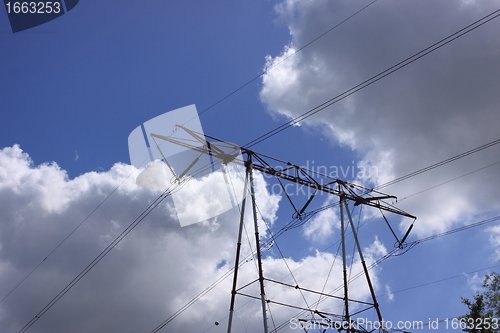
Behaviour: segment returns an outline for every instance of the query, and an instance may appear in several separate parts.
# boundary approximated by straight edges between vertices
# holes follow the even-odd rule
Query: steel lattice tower
[[[367,268],[358,236],[349,208],[349,202],[355,206],[364,205],[413,219],[417,218],[383,201],[387,199],[396,199],[396,197],[381,192],[348,182],[271,157],[253,151],[191,130],[177,124],[177,127],[189,133],[194,139],[189,141],[177,139],[172,136],[168,137],[151,133],[152,137],[176,144],[201,154],[208,154],[216,161],[223,164],[232,163],[245,167],[244,192],[241,211],[235,261],[227,332],[231,333],[235,301],[237,295],[258,299],[261,303],[264,332],[269,333],[267,322],[266,304],[272,303],[312,312],[323,319],[322,323],[329,322],[333,323],[331,317],[348,324],[352,322],[352,316],[371,308],[375,309],[379,322],[383,324],[383,318],[376,297],[373,285]],[[325,294],[296,285],[295,286],[266,278],[263,273],[261,252],[253,174],[254,170],[307,187],[311,188],[315,191],[301,210],[296,210],[296,216],[300,218],[318,190],[338,197],[340,210],[342,262],[343,297]],[[257,256],[258,278],[253,282],[258,282],[260,293],[258,297],[244,293],[237,287],[245,209],[248,191],[250,192]],[[265,281],[282,285],[342,300],[344,305],[343,314],[338,314],[298,307],[274,301],[266,297],[265,288]],[[365,302],[349,298],[349,283],[347,275],[346,240],[346,229],[350,226],[351,231],[373,302]],[[413,226],[413,222],[400,240],[391,226],[387,223],[398,244],[402,248]],[[349,325],[343,329],[347,332],[367,332],[365,329]],[[350,313],[351,303],[356,303],[366,306],[360,311]],[[181,176],[191,173],[195,175],[202,170],[194,170],[194,161]],[[318,325],[323,325],[318,321],[311,319],[298,319],[300,321]],[[207,164],[206,169],[213,167]],[[167,159],[163,160],[168,164]],[[381,330],[386,331],[382,326]]]

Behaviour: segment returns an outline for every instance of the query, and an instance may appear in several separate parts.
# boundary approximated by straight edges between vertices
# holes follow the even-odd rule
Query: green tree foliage
[[[483,285],[485,292],[475,294],[473,301],[462,297],[462,301],[468,308],[470,312],[461,318],[464,326],[462,330],[471,333],[489,333],[500,332],[500,274],[496,273],[486,275]]]

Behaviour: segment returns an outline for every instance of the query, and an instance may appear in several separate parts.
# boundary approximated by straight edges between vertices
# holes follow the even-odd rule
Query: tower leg
[[[239,228],[237,245],[233,279],[233,282],[231,294],[230,309],[228,321],[228,328],[227,332],[231,333],[232,326],[232,322],[234,310],[234,306],[236,294],[237,279],[239,266],[240,257],[241,249],[241,243],[243,226],[246,202],[247,189],[248,179],[250,170],[247,166],[247,169],[245,175],[244,187],[242,204],[241,208]]]
[[[360,256],[361,262],[367,281],[372,298],[374,307],[377,313],[378,319],[380,324],[383,324],[383,320],[376,297],[374,290],[364,258],[357,234],[347,203],[345,199],[340,199],[343,200],[345,205],[353,235],[355,240],[357,249]],[[386,332],[385,331],[384,327],[382,327],[382,331]]]
[[[258,227],[256,205],[255,194],[253,178],[253,173],[251,167],[251,160],[249,160],[249,166],[250,172],[249,170],[250,180],[250,188],[252,203],[254,224],[256,245],[257,257],[258,262],[259,280],[261,296],[262,311],[263,315],[264,333],[268,333],[267,319],[266,306],[265,292],[264,287],[264,281],[262,265],[262,261],[260,249],[260,241]]]
[[[341,197],[340,202],[340,206],[341,228],[341,239],[343,266],[343,274],[344,296],[345,318],[345,322],[348,326],[347,332],[349,333],[351,331],[350,328],[349,302],[348,299],[348,283],[347,272],[346,251],[345,234],[344,211],[343,213],[344,208],[343,206],[345,203]]]

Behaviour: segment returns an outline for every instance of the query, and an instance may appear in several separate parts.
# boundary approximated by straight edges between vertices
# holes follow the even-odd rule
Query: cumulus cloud
[[[338,216],[338,207],[323,210],[314,217],[308,223],[304,225],[303,232],[305,237],[313,241],[324,241],[329,238],[333,235],[336,229],[340,228],[340,220]],[[332,197],[330,197],[325,201],[325,205],[332,204]]]
[[[389,285],[384,286],[386,287],[386,294],[389,300],[392,301],[394,300],[394,294],[393,294]]]
[[[468,275],[464,274],[467,276],[467,283],[469,287],[472,291],[477,292],[482,289],[482,285],[484,280],[484,277],[480,277],[477,272],[472,275]]]
[[[85,173],[71,180],[55,162],[35,166],[27,155],[18,145],[0,150],[0,274],[2,278],[0,297],[4,297],[35,267],[43,261],[38,269],[0,304],[0,331],[18,331],[38,313],[151,203],[158,197],[161,191],[147,190],[136,186],[134,177],[139,173],[133,166],[117,163],[109,171]],[[136,332],[151,331],[229,271],[233,265],[239,215],[238,209],[231,210],[211,220],[181,228],[171,209],[173,202],[168,199],[156,209],[74,287],[30,328],[29,332]],[[299,259],[287,258],[286,264],[280,257],[273,256],[271,251],[263,250],[265,277],[312,289],[341,292],[339,288],[342,284],[338,274],[330,274],[341,267],[341,260],[329,252],[318,252]],[[227,278],[164,328],[162,332],[196,332],[214,328],[215,321],[219,321],[224,329],[227,323],[232,275],[227,273]],[[250,331],[261,331],[259,303],[239,295],[234,325],[236,332],[246,328]],[[272,224],[276,218],[280,197],[270,193],[263,176],[256,173],[255,179],[258,209],[268,224]],[[270,299],[304,306],[304,300],[298,290],[266,281],[266,290]],[[244,237],[239,287],[257,278],[255,259]],[[352,282],[354,299],[369,300],[369,293],[362,278]],[[273,315],[276,322],[286,322],[297,310],[273,305]],[[52,255],[46,256],[117,187],[119,187]],[[371,262],[382,253],[380,246],[374,243],[367,251],[367,261]],[[253,242],[251,209],[247,207],[247,224],[245,232]],[[334,299],[321,302],[328,308],[342,310]],[[354,275],[361,270],[360,258],[352,258]],[[310,305],[319,300],[318,295],[305,295],[307,301]],[[265,239],[269,237],[260,218],[261,233]],[[254,284],[245,290],[259,295]],[[372,278],[377,282],[376,270]]]
[[[500,67],[498,63],[500,43],[497,37],[500,21],[496,19],[308,119],[300,124],[317,128],[334,143],[353,149],[359,154],[358,166],[373,167],[378,171],[371,178],[357,180],[373,186],[404,175],[500,138],[498,128],[500,96],[495,92],[500,83]],[[272,114],[286,118],[293,118],[315,107],[497,9],[495,1],[436,2],[432,1],[378,1],[339,27],[266,73],[263,78],[260,98]],[[500,169],[492,167],[400,202],[400,207],[419,218],[414,230],[421,236],[443,231],[471,220],[479,214],[488,213],[499,208],[498,199],[500,191],[494,180],[500,176]],[[358,2],[315,0],[311,1],[285,0],[276,8],[280,19],[289,26],[291,40],[280,55],[266,57],[266,68],[270,68],[362,7]],[[500,147],[495,146],[382,190],[401,198],[478,169],[498,161]]]
[[[495,247],[496,251],[494,255],[492,256],[494,260],[500,260],[500,252],[498,249],[500,245],[500,226],[496,225],[497,226],[493,226],[486,229],[485,232],[489,234],[489,240],[491,244]]]

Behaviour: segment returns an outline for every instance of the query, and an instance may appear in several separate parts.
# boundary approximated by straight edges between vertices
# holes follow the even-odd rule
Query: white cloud
[[[319,213],[304,225],[303,232],[305,237],[312,241],[318,241],[322,242],[328,239],[332,236],[336,229],[340,229],[340,220],[337,212],[339,207],[337,207],[324,210]],[[325,201],[324,205],[332,204],[332,195]]]
[[[65,172],[54,163],[35,166],[18,145],[0,150],[0,270],[1,277],[0,294],[2,298],[39,263],[110,193],[120,185],[117,191],[21,285],[0,306],[0,331],[18,331],[31,319],[148,206],[161,192],[142,189],[135,185],[133,176],[138,171],[130,165],[116,164],[108,172],[90,172],[70,180]],[[30,328],[29,332],[133,332],[153,330],[225,273],[233,265],[239,213],[234,210],[224,213],[215,220],[182,228],[170,216],[167,202],[154,211],[57,303]],[[231,275],[165,327],[161,332],[202,331],[219,321],[222,328],[226,328],[232,279]],[[325,285],[331,266],[336,272],[342,262],[331,253],[317,252],[313,255],[296,260],[287,259],[287,263],[300,285],[305,288],[331,291],[341,285],[339,274],[332,274]],[[259,303],[238,295],[235,317],[235,330],[240,332],[246,324],[249,331],[261,330]],[[267,221],[273,224],[281,197],[269,194],[263,176],[256,173],[255,178],[258,206]],[[273,251],[263,251],[265,277],[293,282],[282,259],[268,256]],[[297,290],[266,282],[266,290],[270,299],[303,304],[303,298]],[[239,286],[256,278],[255,260],[249,260],[241,267]],[[369,295],[363,279],[357,279],[352,283],[353,299],[366,300]],[[288,320],[297,311],[273,305],[273,316],[276,323]],[[246,218],[249,237],[253,242],[253,224],[249,205]],[[244,236],[242,257],[247,258],[249,247]],[[368,261],[372,260],[370,253],[379,254],[378,245],[367,251]],[[353,274],[361,270],[360,260],[355,260]],[[335,301],[321,303],[327,307],[339,307]],[[311,304],[318,300],[318,295],[305,297]],[[261,233],[267,237],[261,221]]]
[[[371,259],[368,261],[374,261],[378,258],[387,254],[388,252],[384,245],[378,240],[378,237],[375,237],[375,241],[366,249],[364,250],[366,254],[366,257]]]
[[[489,234],[489,239],[490,243],[493,247],[495,249],[495,253],[493,256],[493,260],[497,261],[500,260],[500,249],[499,251],[500,243],[500,226],[496,225],[497,226],[492,226],[486,229],[485,232]]]
[[[467,284],[469,287],[471,291],[478,292],[482,289],[483,282],[484,280],[484,276],[481,276],[481,278],[477,272],[472,275],[469,275],[465,274],[467,277]]]
[[[498,109],[500,98],[495,89],[500,85],[500,67],[498,63],[500,43],[497,37],[500,20],[496,19],[393,74],[317,114],[302,123],[321,129],[324,135],[336,143],[355,149],[361,158],[358,164],[376,168],[378,172],[370,179],[358,179],[365,182],[370,180],[379,184],[430,165],[497,139],[500,116]],[[264,76],[260,96],[271,113],[289,118],[298,116],[458,30],[496,9],[496,1],[467,2],[465,6],[458,2],[410,1],[385,1],[376,3],[325,36],[271,70]],[[500,192],[495,180],[500,176],[499,168],[490,168],[402,201],[400,207],[418,217],[414,230],[421,236],[446,230],[475,216],[499,208],[498,199]],[[283,60],[293,52],[359,9],[361,5],[355,2],[342,2],[286,0],[276,9],[281,19],[288,25],[292,39],[280,55],[266,58],[266,68]],[[401,198],[498,161],[500,147],[496,146],[384,189],[383,191]]]
[[[394,300],[394,294],[393,294],[389,285],[384,286],[386,287],[386,294],[389,300],[392,301]]]

